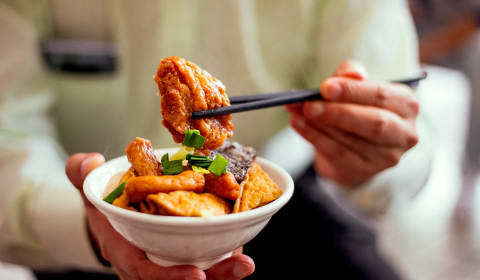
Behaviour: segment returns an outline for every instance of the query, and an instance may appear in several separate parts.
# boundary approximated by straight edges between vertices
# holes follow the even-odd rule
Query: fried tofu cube
[[[262,206],[277,199],[282,194],[282,190],[274,183],[268,175],[257,163],[253,163],[253,164],[244,180],[241,184],[241,193],[234,206],[234,212],[242,212]]]
[[[211,193],[197,193],[189,191],[174,191],[169,193],[161,193],[148,195],[146,200],[147,202],[147,206],[152,212],[155,208],[155,213],[163,215],[184,216],[207,217],[225,215],[231,212],[230,205],[227,201]]]

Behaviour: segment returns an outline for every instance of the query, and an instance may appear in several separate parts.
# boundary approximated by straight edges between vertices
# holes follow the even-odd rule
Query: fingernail
[[[333,82],[329,84],[328,84],[326,88],[326,95],[325,97],[330,100],[337,100],[340,95],[342,91],[342,89],[340,85],[337,83]]]
[[[246,263],[240,262],[235,264],[232,272],[234,277],[241,278],[243,278],[247,276],[251,273],[252,268],[251,265],[250,265]]]
[[[94,154],[96,155],[90,156],[81,163],[81,165],[80,169],[82,177],[86,177],[91,171],[100,165],[103,164],[104,160],[103,156],[99,154]]]

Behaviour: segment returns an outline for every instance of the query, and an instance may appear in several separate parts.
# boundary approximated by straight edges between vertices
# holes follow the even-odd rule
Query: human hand
[[[291,113],[290,124],[296,131],[313,145],[316,151],[314,165],[317,172],[322,175],[344,185],[357,185],[364,182],[381,171],[397,164],[404,153],[418,143],[418,137],[415,125],[419,110],[419,103],[409,87],[401,84],[381,83],[366,81],[366,72],[362,65],[353,61],[346,61],[339,66],[332,77],[325,80],[321,86],[322,95],[324,100],[294,104],[286,106],[287,110]]]
[[[254,269],[254,262],[247,256],[242,254],[242,249],[240,248],[235,251],[233,256],[217,264],[205,272],[193,266],[187,265],[167,267],[161,267],[153,263],[147,259],[145,253],[130,243],[118,233],[115,230],[110,224],[104,215],[99,212],[84,196],[82,188],[84,180],[91,171],[105,162],[104,158],[101,154],[95,153],[90,154],[75,154],[68,159],[66,166],[66,173],[72,184],[79,190],[82,195],[86,210],[88,227],[94,244],[100,251],[103,257],[110,262],[113,268],[121,279],[209,279],[213,280],[220,279],[241,279],[253,273]]]

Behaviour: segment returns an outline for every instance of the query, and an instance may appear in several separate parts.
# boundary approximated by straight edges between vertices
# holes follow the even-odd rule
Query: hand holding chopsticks
[[[223,107],[209,110],[193,112],[191,116],[192,119],[209,117],[253,110],[270,107],[315,100],[321,100],[322,96],[319,89],[304,89],[300,90],[295,90],[286,92],[265,94],[230,97],[231,106]],[[391,81],[393,83],[398,83],[406,85],[413,88],[417,86],[419,82],[427,77],[427,73],[425,71],[419,76],[414,78]]]

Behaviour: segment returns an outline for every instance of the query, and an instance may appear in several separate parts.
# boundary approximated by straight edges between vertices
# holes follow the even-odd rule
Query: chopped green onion
[[[208,170],[217,176],[221,176],[222,174],[226,173],[226,169],[228,162],[228,160],[219,154],[217,154],[215,158],[208,168]]]
[[[166,154],[164,154],[161,158],[161,160],[162,166],[168,165],[169,160],[169,156],[167,152]]]
[[[210,158],[209,158],[206,156],[191,154],[190,154],[186,156],[186,159],[189,160],[204,160],[208,161],[207,160],[211,161]]]
[[[205,141],[205,138],[200,134],[199,130],[191,129],[189,129],[185,131],[185,136],[183,141],[183,145],[189,147],[202,148]]]
[[[191,166],[196,166],[204,168],[208,168],[212,162],[212,160],[206,156],[196,155],[190,154],[186,156],[186,158]]]
[[[192,170],[199,173],[208,174],[210,173],[210,171],[202,167],[196,166],[192,166]]]
[[[166,175],[176,175],[182,173],[184,170],[182,165],[180,161],[180,165],[176,165],[168,166],[168,167],[163,169],[163,174]]]
[[[180,173],[184,171],[183,166],[183,160],[174,160],[170,161],[169,158],[168,153],[167,153],[162,156],[161,161],[163,169],[163,174],[168,175],[175,175]]]
[[[104,202],[105,201],[108,203],[112,204],[115,199],[119,196],[120,196],[124,189],[126,184],[126,182],[125,181],[120,184],[109,194],[104,198]]]

